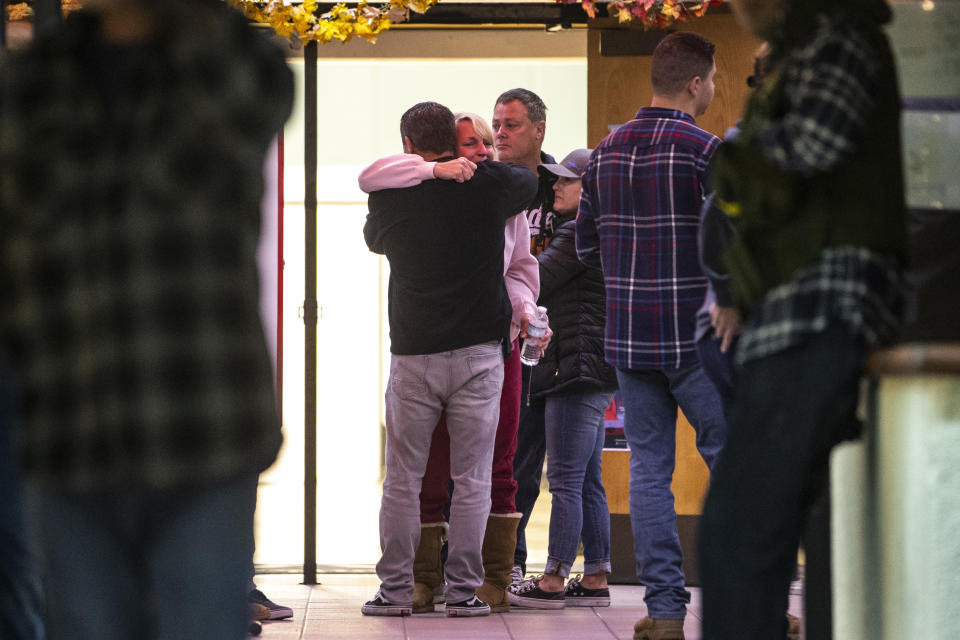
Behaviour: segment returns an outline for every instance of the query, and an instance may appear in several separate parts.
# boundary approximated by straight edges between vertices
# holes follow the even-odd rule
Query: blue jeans
[[[53,640],[171,640],[192,639],[245,640],[249,618],[247,599],[253,550],[253,521],[258,476],[254,474],[216,484],[155,491],[130,488],[78,493],[27,482],[27,512],[33,535],[41,545],[46,606],[47,637]]]
[[[16,404],[13,375],[4,361],[0,358],[0,638],[13,638],[19,640],[38,640],[43,638],[43,628],[40,617],[41,601],[38,566],[27,540],[23,509],[23,483],[13,444],[13,431],[15,426]]]
[[[673,494],[670,488],[675,465],[677,408],[681,408],[696,432],[696,446],[709,469],[713,468],[726,439],[726,427],[720,395],[699,364],[679,369],[640,371],[616,371],[625,408],[625,433],[630,452],[630,514],[633,533],[637,578],[646,586],[645,599],[649,615],[654,618],[684,619],[689,598],[682,569],[682,554],[677,529]]]
[[[532,399],[528,402],[530,375],[530,367],[523,365],[522,376],[521,403],[516,452],[514,458],[514,478],[517,484],[517,491],[515,500],[516,508],[522,515],[518,525],[514,564],[522,567],[526,571],[527,550],[525,536],[525,529],[539,494],[546,449],[545,420],[545,408],[546,404],[544,399]]]
[[[549,462],[547,474],[552,500],[549,534],[548,556],[545,572],[565,577],[569,575],[581,538],[584,546],[584,574],[610,573],[610,519],[601,472],[601,456],[604,440],[604,412],[613,396],[613,392],[588,392],[567,395],[547,396],[546,401],[546,445]]]

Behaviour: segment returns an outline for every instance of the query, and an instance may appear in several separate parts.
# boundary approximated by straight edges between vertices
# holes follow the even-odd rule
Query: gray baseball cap
[[[592,149],[577,149],[572,151],[558,164],[543,164],[539,167],[558,176],[572,178],[579,178],[583,175],[592,152]]]

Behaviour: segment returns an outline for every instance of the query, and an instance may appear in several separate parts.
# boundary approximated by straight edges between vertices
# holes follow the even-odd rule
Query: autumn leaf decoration
[[[241,10],[249,19],[269,25],[280,35],[302,44],[312,41],[326,43],[332,40],[349,41],[355,36],[374,42],[379,34],[388,29],[391,24],[406,21],[410,12],[423,13],[439,0],[390,0],[384,4],[375,6],[362,1],[351,7],[343,3],[338,4],[319,16],[316,12],[318,3],[314,0],[305,0],[300,4],[293,4],[288,0],[255,1],[251,0],[224,0],[229,4]]]
[[[21,21],[27,20],[32,17],[33,13],[32,8],[25,2],[21,2],[19,3],[7,4],[6,9],[6,20],[10,22]]]
[[[346,42],[356,36],[374,42],[377,36],[395,23],[403,22],[408,19],[410,12],[423,13],[440,0],[386,0],[383,4],[373,5],[362,0],[352,7],[340,2],[327,12],[317,16],[318,1],[306,0],[296,4],[290,0],[223,0],[228,4],[241,10],[249,19],[269,25],[280,35],[298,43],[313,41],[325,43],[335,40]],[[683,21],[704,15],[710,7],[722,5],[724,0],[613,0],[606,3],[608,14],[622,23],[638,21],[646,28],[664,28],[676,21]],[[7,4],[8,20],[28,19],[33,15],[29,1]],[[579,3],[590,18],[595,17],[597,3],[593,0],[555,0],[560,3]],[[68,0],[63,3],[65,11],[76,8],[83,2]]]
[[[34,11],[32,6],[32,2],[22,1],[24,2],[8,2],[6,5],[6,18],[7,22],[31,21],[33,19]],[[61,0],[60,4],[62,9],[65,14],[78,9],[82,6],[79,0]]]
[[[314,0],[305,0],[295,3],[291,0],[223,0],[228,4],[240,10],[251,20],[269,25],[279,34],[299,44],[315,40],[324,43],[334,40],[345,42],[356,36],[374,42],[379,34],[388,29],[391,24],[403,22],[408,19],[410,12],[423,13],[439,0],[385,0],[382,4],[372,5],[362,0],[352,7],[340,2],[327,12],[317,16],[318,1]],[[30,20],[33,15],[32,2],[7,3],[7,21]],[[78,8],[82,5],[82,0],[60,0],[65,13]]]
[[[724,0],[698,0],[694,1],[676,0],[630,0],[624,1],[615,0],[606,3],[608,14],[612,17],[617,18],[620,23],[636,21],[640,23],[646,28],[664,28],[676,21],[683,21],[704,15],[710,7],[722,5]],[[597,3],[592,0],[557,0],[557,2],[570,4],[579,3],[590,18],[595,18]]]

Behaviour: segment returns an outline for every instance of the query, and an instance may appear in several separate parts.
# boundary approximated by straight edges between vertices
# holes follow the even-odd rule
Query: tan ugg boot
[[[448,527],[447,523],[442,521],[435,523],[421,524],[421,535],[414,561],[414,580],[413,613],[430,613],[434,611],[434,592],[442,583],[441,551],[447,532]]]
[[[509,611],[510,607],[507,597],[507,588],[511,583],[511,570],[513,566],[517,529],[522,513],[515,512],[507,514],[489,514],[482,549],[482,554],[485,576],[484,582],[477,591],[476,596],[491,607],[491,613],[500,613]]]
[[[645,617],[637,622],[634,627],[634,640],[685,640],[683,625],[684,621],[681,619],[660,619]]]

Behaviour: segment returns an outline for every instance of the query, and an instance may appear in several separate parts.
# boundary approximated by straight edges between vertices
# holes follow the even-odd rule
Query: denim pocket
[[[487,397],[501,393],[503,381],[503,360],[499,345],[493,349],[482,345],[471,349],[466,355],[466,362],[471,382],[479,393],[483,393]]]
[[[391,363],[391,370],[388,385],[388,391],[398,397],[405,399],[411,399],[425,395],[427,390],[425,366],[426,362],[424,356],[393,356]]]

